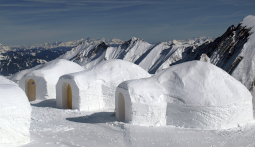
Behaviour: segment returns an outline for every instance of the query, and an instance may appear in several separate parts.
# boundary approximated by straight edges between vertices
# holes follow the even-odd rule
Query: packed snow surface
[[[252,96],[246,87],[223,70],[207,62],[197,61],[192,61],[173,66],[156,74],[151,78],[127,81],[120,84],[116,91],[116,114],[118,119],[119,117],[118,102],[120,98],[120,94],[123,94],[125,101],[125,121],[129,121],[134,124],[150,126],[161,125],[165,125],[165,124],[191,128],[214,129],[219,129],[235,127],[239,124],[248,122],[253,120],[252,111]]]
[[[21,144],[28,143],[30,140],[30,133],[29,133],[31,114],[31,107],[26,95],[22,89],[18,87],[19,86],[15,83],[0,76],[0,147],[4,144]]]
[[[15,77],[18,79],[24,74],[19,83],[19,85],[27,94],[27,84],[30,79],[34,80],[36,84],[36,99],[43,99],[56,98],[56,85],[60,76],[70,73],[77,72],[84,70],[81,66],[76,63],[67,60],[61,59],[57,59],[42,65],[38,66],[37,66],[31,70],[27,70],[19,72]]]
[[[162,147],[166,146],[179,147],[232,147],[236,146],[251,147],[255,146],[255,124],[254,122],[234,128],[225,130],[207,130],[185,129],[178,127],[169,126],[159,127],[148,127],[132,125],[128,123],[119,122],[113,115],[112,117],[113,111],[95,112],[90,112],[66,109],[56,109],[56,100],[52,99],[42,101],[38,100],[31,102],[32,108],[31,125],[30,129],[31,137],[31,142],[21,147],[84,147],[88,146],[105,147],[136,147],[140,146],[153,147],[158,146]],[[11,147],[10,145],[3,147]]]
[[[67,108],[67,101],[65,97],[67,84],[64,83],[70,84],[72,91],[72,108],[81,110],[85,111],[92,111],[106,109],[114,109],[115,103],[114,99],[115,91],[116,87],[122,82],[128,80],[144,78],[150,77],[150,74],[140,67],[130,62],[117,59],[112,60],[104,61],[86,70],[61,76],[57,84],[57,106],[60,108]]]

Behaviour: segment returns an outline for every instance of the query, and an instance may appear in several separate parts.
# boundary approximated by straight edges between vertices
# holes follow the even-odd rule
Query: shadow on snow
[[[44,100],[37,103],[35,103],[31,102],[31,106],[40,107],[49,107],[56,108],[56,99],[47,99],[49,100]]]
[[[114,115],[113,117],[113,112],[97,112],[99,113],[95,113],[88,116],[76,117],[70,118],[66,118],[66,120],[74,122],[83,123],[104,123],[117,121],[116,117]]]

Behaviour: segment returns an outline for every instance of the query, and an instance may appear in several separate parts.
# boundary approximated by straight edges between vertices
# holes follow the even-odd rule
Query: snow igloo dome
[[[19,86],[25,91],[27,95],[29,100],[32,101],[38,99],[55,99],[56,97],[56,85],[59,78],[61,76],[65,74],[76,72],[84,70],[85,69],[76,63],[63,59],[56,59],[54,60],[49,62],[45,64],[38,66],[31,71],[26,74],[21,78],[19,82]]]
[[[117,86],[115,98],[116,115],[117,119],[138,125],[151,126],[158,126],[171,125],[188,128],[215,129],[224,129],[234,127],[240,124],[253,120],[253,115],[252,96],[245,86],[221,69],[209,63],[200,61],[192,61],[172,66],[156,74],[152,77],[144,79],[126,81]]]
[[[96,111],[106,109],[114,109],[115,105],[115,91],[117,86],[122,82],[127,80],[145,78],[150,77],[149,73],[137,65],[133,64],[133,63],[117,59],[112,60],[104,61],[86,70],[79,72],[65,75],[61,76],[58,82],[56,87],[57,91],[57,107],[66,109],[78,109],[81,111]]]
[[[30,140],[30,135],[29,131],[30,125],[31,111],[31,107],[26,95],[22,89],[15,83],[0,76],[0,130],[0,147],[2,143],[3,144],[21,144],[28,143]]]

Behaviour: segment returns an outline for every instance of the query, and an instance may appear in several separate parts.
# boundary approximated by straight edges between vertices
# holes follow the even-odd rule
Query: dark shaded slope
[[[55,59],[66,52],[70,50],[71,50],[72,47],[58,47],[60,48],[46,49],[41,48],[35,49],[22,49],[13,51],[9,51],[5,53],[1,54],[6,58],[4,60],[0,60],[0,75],[2,75],[7,76],[18,72],[25,69],[31,68],[35,66]]]
[[[228,72],[231,72],[235,67],[242,59],[239,55],[242,51],[244,45],[247,41],[250,34],[250,32],[249,34],[250,28],[241,27],[240,23],[237,27],[233,26],[233,25],[229,27],[225,33],[220,37],[216,38],[213,42],[209,43],[205,43],[200,46],[196,48],[192,47],[192,46],[187,48],[183,54],[183,58],[180,60],[172,64],[173,65],[189,61],[195,60],[199,60],[201,56],[204,52],[209,57],[210,57],[212,64],[213,64],[219,67]]]

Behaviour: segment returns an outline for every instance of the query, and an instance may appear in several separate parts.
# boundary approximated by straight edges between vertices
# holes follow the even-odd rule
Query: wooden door
[[[34,80],[32,79],[31,78],[28,82],[27,86],[28,94],[27,94],[29,101],[33,101],[36,100],[36,84]]]
[[[67,100],[68,108],[71,109],[72,109],[72,92],[71,87],[68,83],[67,92]]]
[[[119,116],[119,120],[123,122],[125,121],[125,101],[124,97],[122,93],[119,94],[118,102],[118,106]]]

